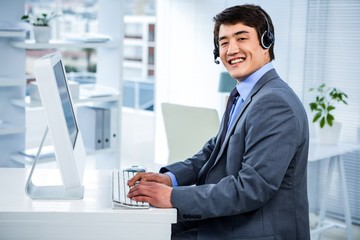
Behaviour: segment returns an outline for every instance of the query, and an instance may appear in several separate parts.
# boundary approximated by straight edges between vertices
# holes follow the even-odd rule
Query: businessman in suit
[[[162,168],[159,173],[139,173],[129,183],[132,188],[127,196],[139,201],[145,201],[156,207],[175,207],[178,211],[178,223],[173,225],[171,239],[249,239],[306,240],[310,238],[307,190],[307,163],[309,139],[307,118],[303,105],[291,88],[280,78],[273,67],[274,54],[273,50],[275,41],[274,28],[270,17],[263,9],[255,5],[241,5],[228,8],[214,17],[214,51],[215,63],[219,56],[222,63],[238,83],[232,94],[236,102],[230,104],[230,117],[225,113],[217,136],[209,140],[198,153],[182,162],[175,163]]]

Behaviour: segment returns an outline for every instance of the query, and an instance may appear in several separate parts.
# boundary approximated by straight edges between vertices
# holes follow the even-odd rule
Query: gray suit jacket
[[[178,209],[178,221],[198,221],[198,239],[250,239],[305,240],[310,239],[307,190],[307,162],[309,141],[307,116],[302,103],[288,85],[280,79],[275,70],[270,70],[256,83],[249,96],[243,104],[241,110],[221,147],[217,141],[217,137],[210,139],[198,153],[183,162],[175,163],[162,168],[160,172],[170,171],[174,173],[180,186],[173,188],[171,199],[173,206]],[[224,125],[222,121],[219,134]]]

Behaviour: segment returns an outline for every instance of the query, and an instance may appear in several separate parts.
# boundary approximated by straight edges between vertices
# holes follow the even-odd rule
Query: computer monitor
[[[77,123],[71,96],[66,79],[66,75],[62,61],[62,57],[60,52],[55,52],[44,56],[36,61],[34,71],[42,104],[45,112],[48,127],[45,132],[43,139],[40,145],[37,158],[30,173],[26,188],[26,192],[29,197],[37,199],[82,199],[84,190],[82,182],[86,159],[85,149],[82,137]],[[49,130],[55,153],[55,156],[60,172],[63,184],[62,186],[35,186],[31,181],[31,176],[34,169],[44,141]]]

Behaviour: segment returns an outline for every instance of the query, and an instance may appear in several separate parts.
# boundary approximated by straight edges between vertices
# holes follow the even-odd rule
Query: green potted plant
[[[58,17],[58,15],[54,13],[46,14],[48,13],[40,13],[42,14],[36,16],[32,15],[23,15],[21,19],[22,20],[27,22],[33,25],[34,37],[36,42],[41,43],[48,43],[51,37],[51,28],[49,24],[51,20],[57,17]]]
[[[324,144],[336,144],[338,140],[340,134],[341,128],[341,123],[335,121],[335,118],[333,114],[333,110],[335,110],[335,103],[341,103],[347,105],[346,99],[348,98],[348,95],[340,90],[334,87],[327,87],[325,83],[321,83],[317,88],[310,88],[309,91],[316,91],[317,93],[314,101],[310,103],[310,110],[315,113],[312,121],[317,124],[316,132],[318,141]]]

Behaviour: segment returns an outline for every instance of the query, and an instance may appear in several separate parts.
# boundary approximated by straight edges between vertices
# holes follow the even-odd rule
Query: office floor
[[[318,239],[321,240],[347,240],[347,233],[346,229],[340,228],[333,228],[327,230],[322,233],[320,238]],[[353,240],[360,240],[360,226],[358,225],[354,225],[353,223]],[[314,229],[316,226],[318,220],[318,216],[312,213],[310,213],[310,225],[311,229]],[[337,221],[338,222],[343,224],[343,222]]]

